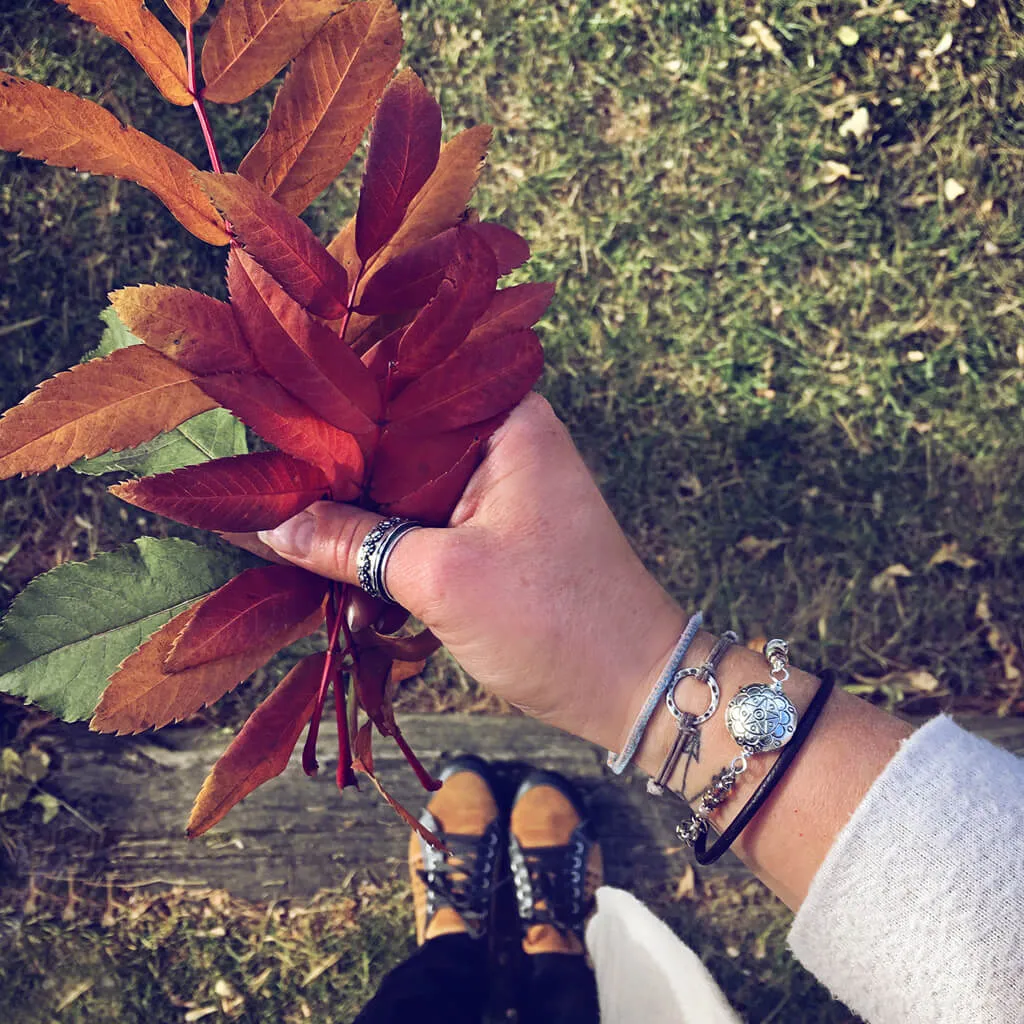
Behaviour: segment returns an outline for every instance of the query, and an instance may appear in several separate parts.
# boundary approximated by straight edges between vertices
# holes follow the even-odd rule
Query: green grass
[[[739,0],[491,0],[414,0],[403,5],[408,60],[443,103],[448,133],[481,120],[496,125],[495,143],[477,198],[482,213],[516,227],[534,246],[528,277],[558,281],[558,297],[541,328],[549,363],[542,387],[568,424],[640,555],[687,607],[705,606],[714,628],[789,636],[798,662],[832,664],[877,700],[921,713],[948,707],[1019,712],[1024,520],[1020,407],[1024,378],[1022,195],[1024,172],[1024,23],[1010,0],[821,5],[807,0],[744,3]],[[107,290],[139,282],[175,283],[223,295],[222,254],[194,241],[141,189],[0,155],[0,402],[5,406],[95,345]],[[11,0],[0,15],[0,64],[12,72],[86,95],[203,164],[203,149],[190,111],[168,108],[120,49],[47,0]],[[150,530],[185,532],[119,506],[98,484],[66,473],[0,484],[0,605],[10,600],[34,573]],[[243,106],[214,110],[214,125],[229,167],[255,141],[271,89]],[[325,237],[352,209],[359,176],[358,159],[309,214]],[[438,669],[436,688],[415,687],[407,703],[465,706],[481,698],[477,688]],[[37,925],[56,949],[105,948],[88,928]],[[158,949],[104,967],[125,979],[160,974]],[[216,716],[235,721],[271,683],[266,679],[240,691]],[[975,564],[929,563],[951,541]],[[859,107],[867,110],[868,128],[860,138],[841,129]],[[904,674],[916,667],[934,675],[937,688],[916,690]],[[745,981],[719,959],[730,994],[742,1001]],[[401,938],[378,938],[382,964],[400,955]],[[171,945],[184,964],[200,948],[184,938]],[[757,41],[754,20],[767,25],[777,53]],[[182,992],[208,983],[195,971],[181,975]],[[142,988],[122,995],[125,1006],[148,1006]],[[353,936],[385,924],[368,911]],[[749,1003],[751,1019],[767,1019],[772,1006]],[[838,38],[843,27],[856,28],[854,46]],[[890,566],[904,566],[910,575],[879,577]],[[131,949],[131,928],[116,948]]]

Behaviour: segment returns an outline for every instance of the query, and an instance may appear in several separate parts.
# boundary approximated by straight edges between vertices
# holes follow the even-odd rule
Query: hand
[[[397,544],[387,568],[387,586],[397,600],[435,633],[466,671],[492,692],[530,714],[616,751],[677,640],[684,620],[682,611],[645,569],[615,521],[565,429],[543,397],[531,393],[491,438],[484,461],[471,479],[447,529],[414,530]],[[382,517],[350,506],[321,501],[260,538],[281,556],[326,577],[351,583],[356,582],[356,554],[364,536]]]

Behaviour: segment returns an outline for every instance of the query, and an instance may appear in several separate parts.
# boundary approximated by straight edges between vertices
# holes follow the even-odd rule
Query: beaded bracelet
[[[676,832],[679,838],[693,847],[695,860],[702,865],[710,864],[720,859],[765,803],[798,754],[831,695],[835,680],[834,673],[829,670],[822,673],[819,687],[792,734],[776,760],[748,801],[710,849],[706,849],[707,817],[724,799],[735,783],[735,778],[743,769],[736,770],[736,762],[742,760],[745,769],[746,755],[742,755],[715,776],[709,786],[702,792],[697,814],[687,824],[677,826]]]

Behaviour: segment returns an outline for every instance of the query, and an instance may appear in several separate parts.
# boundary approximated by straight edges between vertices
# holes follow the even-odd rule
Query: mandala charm
[[[779,685],[755,684],[743,688],[734,696],[727,706],[725,714],[726,725],[735,742],[748,754],[764,753],[776,750],[784,746],[793,735],[798,719],[796,708],[782,691]]]

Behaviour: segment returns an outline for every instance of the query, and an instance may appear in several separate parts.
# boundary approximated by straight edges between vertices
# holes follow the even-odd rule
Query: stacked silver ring
[[[395,546],[402,537],[414,530],[424,528],[419,524],[404,518],[395,516],[384,520],[373,527],[364,539],[357,553],[357,568],[359,584],[370,596],[397,603],[387,588],[385,581],[387,565]]]

